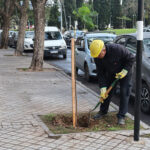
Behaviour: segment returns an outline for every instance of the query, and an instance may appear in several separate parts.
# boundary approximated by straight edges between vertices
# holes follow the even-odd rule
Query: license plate
[[[54,54],[58,53],[58,51],[50,51],[50,53]]]

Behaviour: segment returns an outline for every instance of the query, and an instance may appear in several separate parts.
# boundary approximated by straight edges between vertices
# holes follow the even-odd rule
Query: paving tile
[[[1,101],[0,110],[0,150],[67,150],[107,150],[112,149],[117,150],[134,149],[134,150],[138,149],[149,150],[150,148],[150,140],[145,138],[144,137],[145,144],[143,147],[140,145],[128,143],[126,140],[127,136],[132,135],[132,131],[106,132],[107,131],[97,132],[80,133],[72,134],[67,134],[58,139],[50,139],[34,116],[36,114],[40,114],[72,112],[71,89],[71,80],[65,75],[58,71],[46,72],[20,72],[15,69],[20,67],[20,64],[25,68],[29,67],[31,62],[31,57],[7,57],[3,55],[9,54],[13,54],[15,51],[9,49],[7,50],[0,50],[0,69],[1,67],[0,76],[0,97]],[[78,112],[84,112],[89,111],[90,108],[95,106],[95,101],[97,101],[97,96],[88,89],[81,84],[77,83],[78,101]],[[44,66],[51,67],[53,68],[53,66],[44,63]],[[110,105],[110,111],[115,110]],[[82,91],[86,94],[81,94]]]

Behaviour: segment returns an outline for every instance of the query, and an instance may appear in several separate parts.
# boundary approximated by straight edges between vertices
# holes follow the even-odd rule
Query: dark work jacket
[[[121,45],[117,44],[107,44],[106,47],[106,54],[103,59],[95,58],[94,60],[96,64],[97,74],[99,82],[99,84],[100,88],[105,87],[107,87],[115,78],[116,73],[119,73],[122,69],[126,69],[129,73],[135,60],[135,56],[127,49]]]

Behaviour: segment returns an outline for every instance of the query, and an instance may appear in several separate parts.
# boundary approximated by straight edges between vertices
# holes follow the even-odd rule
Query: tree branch
[[[15,2],[15,5],[19,11],[21,11],[21,7],[19,3],[20,2]]]
[[[0,15],[4,15],[3,16],[5,15],[4,10],[2,7],[0,10]]]

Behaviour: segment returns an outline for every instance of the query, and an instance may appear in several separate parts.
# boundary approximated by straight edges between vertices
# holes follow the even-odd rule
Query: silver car
[[[77,38],[76,45],[75,53],[76,59],[76,71],[78,74],[78,69],[82,70],[85,74],[85,79],[88,81],[92,80],[91,79],[91,77],[96,77],[97,73],[96,72],[96,66],[94,60],[91,56],[89,48],[90,43],[94,40],[99,39],[104,41],[104,43],[111,42],[115,39],[116,35],[115,34],[105,33],[86,33],[84,36]]]
[[[141,105],[141,110],[146,113],[150,113],[150,33],[148,33],[144,32],[143,48],[142,61],[142,82]],[[123,45],[130,51],[135,55],[136,55],[137,40],[136,39],[137,34],[135,33],[133,34],[117,36],[115,43],[117,43]],[[133,77],[132,81],[133,85],[132,90],[132,95],[135,96],[135,92],[136,84],[135,86],[136,79],[135,81],[136,75],[136,65],[134,65],[133,68]]]

